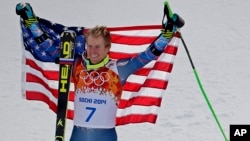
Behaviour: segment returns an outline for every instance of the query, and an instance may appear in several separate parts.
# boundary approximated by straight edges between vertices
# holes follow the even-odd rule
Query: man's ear
[[[106,53],[109,53],[111,47],[110,46],[106,48]]]

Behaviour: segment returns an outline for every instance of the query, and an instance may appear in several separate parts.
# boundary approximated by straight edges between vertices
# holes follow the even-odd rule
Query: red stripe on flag
[[[157,29],[161,29],[162,27],[162,25],[142,25],[138,26],[131,26],[117,27],[108,27],[108,30],[112,32],[115,31],[125,31],[140,30],[148,30]]]
[[[28,65],[32,68],[40,72],[41,74],[42,72],[42,75],[46,78],[50,80],[58,80],[59,76],[59,71],[50,71],[46,70],[48,71],[43,70],[40,66],[35,63],[36,62],[30,59],[26,59],[26,65]]]
[[[126,44],[129,45],[136,45],[151,44],[156,38],[156,36],[149,37],[137,36],[127,36],[115,34],[112,34],[111,39],[112,43]]]
[[[52,95],[56,98],[58,98],[58,90],[53,88],[49,87],[48,83],[43,81],[42,78],[39,77],[35,75],[30,73],[26,73],[26,82],[32,82],[37,83],[41,85],[49,91],[50,91]],[[70,91],[69,95],[69,99],[70,101],[74,101],[74,92],[72,91]]]
[[[134,97],[128,100],[122,99],[120,100],[119,104],[119,108],[123,108],[121,109],[132,106],[133,105],[149,106],[160,106],[161,104],[161,102],[162,98],[153,97],[139,96],[138,97]]]
[[[46,89],[51,92],[52,95],[56,98],[58,98],[58,93],[57,89],[52,89],[54,88],[49,87],[48,83],[46,83],[46,82],[42,80],[43,79],[35,75],[30,73],[26,73],[26,81],[28,82],[32,82],[37,83],[41,85]]]
[[[143,85],[143,87],[148,87],[160,89],[165,89],[167,87],[168,81],[164,80],[149,79],[146,79],[146,80]]]
[[[167,86],[168,82],[163,80],[151,79],[147,78],[149,79],[145,79],[147,80],[142,84],[130,82],[126,82],[124,86],[123,85],[123,90],[134,92],[138,92],[141,88],[141,87],[145,87],[161,89],[165,89]]]
[[[177,47],[172,45],[168,45],[166,49],[165,48],[164,53],[175,55],[177,54],[178,47],[177,49]]]
[[[153,69],[156,70],[164,71],[167,72],[171,72],[172,68],[173,68],[173,64],[172,64],[165,62],[156,62]]]
[[[134,73],[135,75],[148,76],[148,75],[152,69],[150,68],[142,68],[138,70]]]
[[[139,114],[130,114],[130,115],[119,117],[116,118],[116,121],[117,125],[116,123],[117,127],[119,125],[123,125],[131,123],[139,123],[146,122],[155,123],[157,118],[157,115],[153,114],[143,114],[145,115]]]
[[[53,103],[55,102],[50,101],[50,99],[43,93],[35,91],[26,91],[26,99],[29,100],[34,100],[43,102],[47,104],[52,111],[56,113],[57,111],[57,104]],[[67,118],[69,119],[73,119],[74,113],[74,111],[72,110],[67,110]]]
[[[128,54],[130,53],[126,53],[118,52],[110,51],[109,56],[111,57],[109,58],[116,59],[128,58],[136,56],[138,53],[132,53]]]

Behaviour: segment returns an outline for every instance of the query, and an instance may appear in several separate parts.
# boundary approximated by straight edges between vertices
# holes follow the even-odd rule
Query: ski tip
[[[61,33],[61,37],[70,36],[73,38],[74,38],[76,37],[76,33],[72,30],[66,30]]]

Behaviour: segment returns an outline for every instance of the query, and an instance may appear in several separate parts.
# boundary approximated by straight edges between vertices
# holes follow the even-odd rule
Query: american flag
[[[123,125],[131,123],[140,123],[144,122],[155,123],[157,119],[158,111],[161,105],[162,98],[167,88],[169,78],[173,67],[174,59],[177,53],[180,36],[177,31],[169,44],[162,54],[156,59],[137,71],[128,78],[123,88],[123,91],[120,103],[119,103],[116,117],[116,125]],[[59,65],[53,62],[54,58],[46,53],[35,41],[30,31],[26,28],[21,20],[20,25],[21,23],[23,46],[22,77],[22,95],[28,100],[34,100],[41,101],[47,104],[52,111],[57,112],[58,85]],[[112,27],[108,27],[112,37],[112,45],[110,53],[110,58],[117,59],[131,57],[145,50],[156,38],[160,34],[161,25],[143,25],[141,26]],[[82,35],[85,27],[69,27],[46,20],[38,17],[39,23],[44,31],[52,37],[55,46],[58,46],[60,42],[60,34],[65,30],[74,30],[78,36],[76,44],[77,52],[79,55],[84,47],[84,39],[79,35]],[[69,96],[67,118],[73,120],[74,112],[73,102],[74,98],[74,85],[71,83]],[[58,51],[56,47],[54,51]]]

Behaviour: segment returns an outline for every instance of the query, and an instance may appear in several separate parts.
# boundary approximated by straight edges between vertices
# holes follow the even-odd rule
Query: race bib
[[[99,94],[97,93],[94,92],[90,93],[85,93],[87,94],[80,93],[76,93],[75,99],[74,103],[75,103],[74,107],[75,109],[74,120],[74,124],[77,126],[95,128],[112,128],[115,126],[115,122],[117,109],[116,101],[113,95],[114,94],[109,94],[105,93],[103,94]]]

